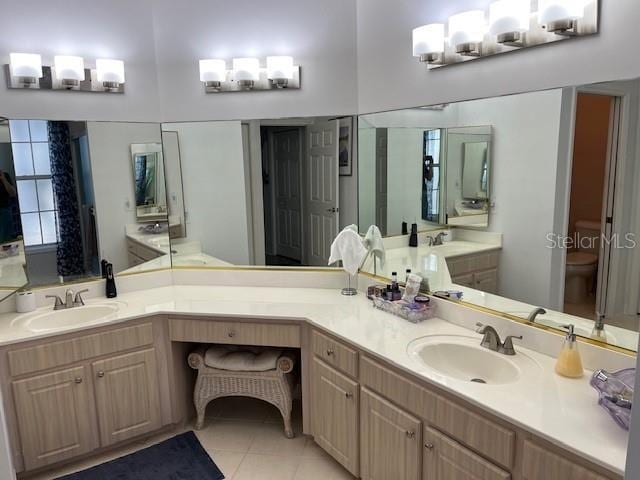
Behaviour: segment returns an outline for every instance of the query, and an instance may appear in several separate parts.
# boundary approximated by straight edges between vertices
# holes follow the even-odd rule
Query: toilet
[[[596,276],[598,265],[598,257],[600,245],[601,224],[597,221],[580,220],[576,222],[576,229],[577,249],[567,254],[566,264],[565,285],[565,303],[580,304],[589,302],[589,295],[592,291],[595,284]]]

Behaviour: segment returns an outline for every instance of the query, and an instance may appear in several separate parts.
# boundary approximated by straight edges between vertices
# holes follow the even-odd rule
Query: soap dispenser
[[[574,329],[574,324],[561,326],[568,330],[561,350],[556,363],[555,370],[557,374],[570,378],[579,378],[583,376],[584,372],[581,358]]]
[[[117,292],[113,270],[113,266],[111,263],[107,263],[106,268],[106,298],[113,298],[117,297]]]

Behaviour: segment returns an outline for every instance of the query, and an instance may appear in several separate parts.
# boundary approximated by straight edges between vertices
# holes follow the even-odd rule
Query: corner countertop
[[[462,335],[480,340],[480,336],[470,330],[437,318],[416,325],[373,308],[364,295],[344,297],[335,289],[204,286],[181,286],[176,285],[122,294],[116,299],[119,310],[108,318],[53,331],[35,332],[28,328],[29,319],[46,313],[48,308],[27,314],[8,313],[0,315],[0,346],[108,325],[156,314],[164,314],[264,318],[306,321],[339,337],[407,372],[449,392],[487,411],[607,469],[616,474],[623,475],[629,434],[618,427],[603,409],[597,405],[597,394],[589,385],[589,372],[580,380],[569,380],[554,374],[555,358],[518,346],[521,353],[530,357],[540,366],[540,373],[531,378],[524,378],[512,384],[490,386],[455,380],[443,376],[419,363],[407,353],[407,346],[412,340],[429,335]],[[105,299],[91,299],[86,304],[110,303]]]

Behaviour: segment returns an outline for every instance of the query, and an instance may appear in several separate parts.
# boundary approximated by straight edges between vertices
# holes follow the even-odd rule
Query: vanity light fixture
[[[413,40],[413,56],[419,58],[421,62],[425,62],[431,64],[438,64],[442,62],[445,49],[445,25],[440,23],[421,26],[413,30],[412,38]]]
[[[486,0],[487,10],[474,10],[466,11],[450,16],[445,24],[437,23],[416,27],[412,32],[413,56],[426,63],[429,69],[438,68],[491,56],[525,49],[534,46],[544,45],[573,38],[597,34],[599,30],[599,0]]]
[[[585,11],[585,0],[540,0],[539,5],[539,21],[547,31],[560,35],[575,35],[577,22],[584,17]]]
[[[10,53],[9,73],[10,77],[16,79],[16,83],[23,88],[28,88],[36,85],[39,79],[43,77],[42,62],[40,54],[20,53]]]
[[[288,86],[288,82],[293,79],[293,74],[294,68],[293,57],[289,56],[269,56],[267,59],[267,78],[276,85],[276,88],[285,88]]]
[[[200,81],[204,83],[206,92],[219,92],[223,82],[226,82],[227,76],[226,61],[219,59],[204,59],[199,61]]]
[[[242,89],[249,90],[253,88],[255,84],[260,78],[260,66],[258,58],[233,58],[233,78]]]
[[[55,77],[61,84],[63,88],[69,89],[78,88],[81,82],[85,81],[84,58],[77,56],[54,56],[54,65]]]
[[[125,83],[124,63],[122,60],[106,59],[96,59],[96,75],[97,81],[101,83],[105,91],[115,91],[120,89],[121,85]]]
[[[496,36],[498,43],[514,46],[523,46],[523,35],[529,30],[530,24],[531,3],[530,0],[497,0],[490,4],[489,13],[489,30],[491,34]]]
[[[454,15],[449,18],[449,41],[451,46],[455,49],[456,53],[467,56],[481,56],[482,44],[486,30],[485,12],[481,10],[471,10]]]

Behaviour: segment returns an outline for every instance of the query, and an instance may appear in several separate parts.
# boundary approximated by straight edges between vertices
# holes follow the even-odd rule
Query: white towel
[[[379,229],[376,225],[371,225],[368,230],[365,237],[364,242],[367,249],[371,252],[373,256],[377,258],[380,263],[380,266],[383,267],[385,263],[386,259],[386,253],[383,240],[381,233]]]
[[[345,271],[352,275],[355,275],[367,254],[367,250],[364,245],[362,237],[357,232],[357,227],[352,225],[342,230],[336,237],[331,246],[331,253],[328,264],[331,265],[341,260]]]

